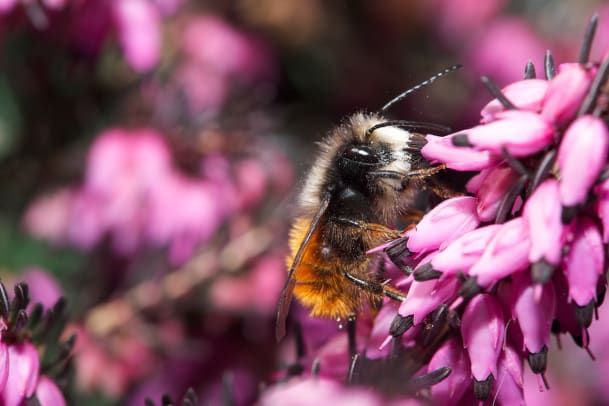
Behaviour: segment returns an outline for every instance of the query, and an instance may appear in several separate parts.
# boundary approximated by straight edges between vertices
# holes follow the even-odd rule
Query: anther
[[[442,272],[433,269],[430,261],[418,267],[413,273],[413,276],[416,281],[424,281],[441,278]]]

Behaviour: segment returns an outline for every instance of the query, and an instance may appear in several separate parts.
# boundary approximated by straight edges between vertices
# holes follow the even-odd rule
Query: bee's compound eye
[[[347,159],[360,163],[367,164],[377,164],[380,162],[377,154],[374,150],[367,146],[352,146],[343,151],[342,156]]]

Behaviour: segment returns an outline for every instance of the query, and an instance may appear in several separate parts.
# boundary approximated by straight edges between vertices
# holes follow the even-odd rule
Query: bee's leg
[[[351,282],[377,295],[384,295],[392,299],[399,301],[404,301],[406,297],[402,292],[388,285],[361,279],[345,271],[344,274],[347,279]]]
[[[413,179],[426,179],[432,176],[441,171],[446,169],[446,166],[443,164],[438,165],[426,168],[416,169],[408,172],[403,178],[402,182],[406,184]]]
[[[356,322],[357,318],[355,313],[352,313],[347,316],[347,327],[348,343],[349,353],[351,358],[355,357],[357,354],[356,331]]]
[[[452,188],[447,184],[441,180],[436,177],[432,177],[426,180],[427,186],[434,194],[443,199],[446,199],[465,195],[461,192],[459,192]]]

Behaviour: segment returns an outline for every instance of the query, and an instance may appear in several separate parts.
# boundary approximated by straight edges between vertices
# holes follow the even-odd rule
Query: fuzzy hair
[[[346,145],[384,143],[391,146],[393,160],[387,165],[378,169],[393,171],[406,175],[415,165],[417,158],[413,157],[413,153],[406,150],[407,145],[417,134],[392,126],[384,127],[375,130],[367,140],[366,131],[374,125],[384,122],[384,118],[376,114],[364,113],[360,112],[351,116],[343,123],[331,131],[320,143],[320,152],[305,181],[299,200],[299,205],[304,215],[313,215],[318,209],[321,202],[323,193],[337,156]],[[397,180],[385,179],[379,179],[376,185],[378,196],[373,202],[375,210],[383,220],[390,221],[411,202],[413,196],[416,192],[416,188],[420,183],[414,182],[412,187],[399,193],[395,189]]]

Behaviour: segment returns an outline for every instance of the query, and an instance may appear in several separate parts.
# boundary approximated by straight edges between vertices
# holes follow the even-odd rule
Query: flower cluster
[[[444,341],[429,363],[429,372],[441,365],[452,367],[452,372],[448,378],[431,389],[431,397],[437,401],[456,403],[467,393],[466,379],[473,377],[473,392],[479,401],[494,397],[502,404],[523,404],[522,360],[526,359],[532,371],[538,375],[540,387],[548,386],[544,377],[551,334],[569,333],[581,347],[588,348],[588,328],[592,323],[595,309],[602,303],[606,287],[606,255],[609,238],[609,184],[607,180],[609,131],[606,120],[607,106],[604,91],[609,65],[609,57],[600,65],[586,61],[596,22],[594,18],[579,63],[562,64],[555,68],[550,54],[546,56],[545,79],[536,79],[532,63],[527,66],[525,79],[498,90],[488,79],[484,79],[496,98],[483,108],[480,125],[443,137],[429,135],[421,153],[428,160],[458,171],[479,171],[465,186],[472,195],[447,199],[429,212],[400,242],[411,255],[407,260],[415,267],[409,279],[409,294],[399,309],[390,331],[395,336],[413,327],[429,324],[430,316],[442,308],[446,309]]]
[[[108,236],[113,251],[120,255],[131,256],[144,247],[168,247],[168,256],[173,264],[181,264],[192,256],[194,249],[208,241],[229,216],[256,205],[263,197],[266,189],[273,186],[271,182],[285,182],[280,179],[291,175],[280,167],[280,160],[265,168],[257,159],[246,158],[231,166],[226,158],[218,154],[202,158],[194,176],[188,176],[174,164],[172,155],[165,139],[160,133],[150,129],[130,130],[115,128],[101,133],[96,139],[89,152],[84,183],[80,186],[62,189],[35,201],[27,211],[24,221],[27,229],[35,236],[47,239],[57,244],[69,244],[82,249],[91,249]],[[280,175],[274,171],[283,171]]]
[[[15,284],[13,300],[10,300],[4,285],[0,282],[0,402],[7,406],[20,406],[27,400],[43,406],[65,406],[66,402],[62,393],[55,380],[60,381],[64,380],[71,366],[71,351],[75,342],[75,336],[70,337],[66,342],[60,344],[58,340],[65,324],[63,313],[65,302],[61,299],[46,311],[41,304],[28,307],[30,300],[28,285],[24,283]],[[36,278],[45,278],[37,271]]]

